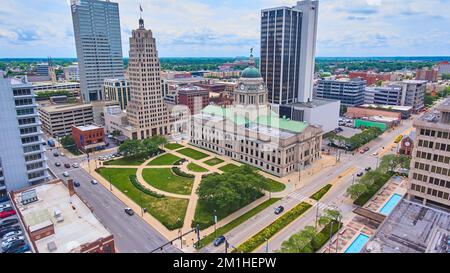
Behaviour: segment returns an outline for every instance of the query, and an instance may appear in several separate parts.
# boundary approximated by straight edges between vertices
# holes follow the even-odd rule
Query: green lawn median
[[[316,201],[318,201],[333,187],[331,186],[333,185],[329,184],[325,186],[311,196],[310,198]]]
[[[200,243],[195,248],[200,249],[208,245],[214,241],[216,237],[222,236],[235,228],[265,209],[269,207],[280,200],[280,198],[273,198],[268,200],[239,217],[222,227],[218,228],[216,232],[209,235],[200,240]]]
[[[312,207],[310,204],[303,202],[298,205],[283,215],[268,226],[266,227],[251,238],[239,246],[237,249],[233,250],[234,253],[250,253],[256,249],[268,240],[299,217]]]

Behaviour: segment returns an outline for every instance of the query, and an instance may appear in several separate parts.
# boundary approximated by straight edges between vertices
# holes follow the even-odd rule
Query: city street
[[[71,159],[66,156],[54,157],[53,152],[48,146],[46,154],[48,158],[48,166],[59,179],[68,180],[62,176],[63,172],[68,171],[71,179],[82,184],[76,190],[77,194],[91,206],[96,216],[114,236],[117,250],[123,253],[147,253],[164,244],[168,241],[137,215],[129,216],[124,212],[125,205],[107,189],[101,185],[93,185],[89,182],[93,179],[89,174],[81,168],[74,169],[72,166],[69,170],[64,167],[65,162],[70,164],[77,163],[81,164],[82,160],[86,160],[86,155],[75,159]],[[173,246],[164,249],[164,252],[181,252]],[[60,168],[55,166],[56,162],[62,163]]]
[[[390,147],[397,136],[407,131],[412,127],[412,120],[406,120],[392,132],[388,132],[373,141],[369,144],[370,150],[364,154],[355,151],[355,155],[342,153],[341,158],[341,164],[326,170],[313,176],[310,180],[314,182],[301,185],[300,188],[269,208],[250,219],[244,224],[234,229],[225,235],[231,245],[237,247],[259,231],[280,217],[274,214],[274,208],[281,205],[285,207],[285,211],[288,211],[306,199],[334,179],[342,176],[342,178],[319,203],[319,213],[331,206],[339,208],[343,215],[344,219],[350,215],[354,208],[350,200],[345,197],[346,189],[352,184],[356,174],[368,167],[375,169],[379,162],[379,158],[371,155],[375,152],[380,152],[379,157],[391,151],[387,148],[385,152],[381,152],[382,148]],[[280,248],[282,242],[308,225],[314,226],[317,210],[316,207],[307,212],[269,240],[269,252],[272,252]],[[226,251],[223,246],[217,248],[211,245],[205,248],[200,252],[209,252],[218,253]],[[344,176],[351,167],[356,171],[353,174]],[[262,246],[255,252],[266,252],[266,246]]]

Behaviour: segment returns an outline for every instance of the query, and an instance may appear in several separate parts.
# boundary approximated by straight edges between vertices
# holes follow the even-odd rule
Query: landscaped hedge
[[[188,160],[181,158],[183,159],[181,159],[174,163],[174,165],[178,166],[183,164],[183,163],[187,161]]]
[[[268,226],[266,227],[251,238],[242,244],[236,249],[232,252],[241,253],[239,252],[249,253],[253,251],[264,243],[268,239],[272,237],[277,233],[299,217],[313,206],[307,203],[303,202],[292,209]]]
[[[146,188],[138,182],[137,177],[134,175],[130,176],[129,177],[129,178],[131,182],[137,189],[146,194],[154,197],[160,199],[165,197],[164,195],[160,194],[157,193]]]
[[[357,198],[354,202],[354,204],[362,207],[390,180],[395,173],[393,172],[389,172],[382,175],[378,181],[377,181],[369,187],[368,192],[364,194]]]
[[[187,178],[195,178],[195,176],[196,175],[188,174],[182,171],[177,167],[172,167],[172,170],[176,175]]]
[[[321,189],[312,195],[310,198],[314,200],[319,201],[332,187],[333,186],[329,184],[325,186]]]
[[[342,223],[334,222],[327,225],[320,231],[312,242],[311,245],[313,251],[316,252],[319,250],[329,241],[330,237],[330,231],[331,231],[331,237],[332,236],[334,236],[339,230],[342,226]],[[332,231],[331,230],[331,226],[333,228]]]

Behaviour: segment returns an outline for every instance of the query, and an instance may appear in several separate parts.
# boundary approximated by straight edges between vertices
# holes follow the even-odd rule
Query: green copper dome
[[[249,67],[245,69],[244,69],[241,75],[242,78],[261,78],[261,75],[259,71],[256,67]]]

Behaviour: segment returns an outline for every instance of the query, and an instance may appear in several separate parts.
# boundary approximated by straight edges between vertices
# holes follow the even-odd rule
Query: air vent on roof
[[[24,192],[21,193],[21,202],[23,205],[27,205],[31,203],[39,201],[37,196],[36,191],[34,188],[33,190],[31,190]]]

